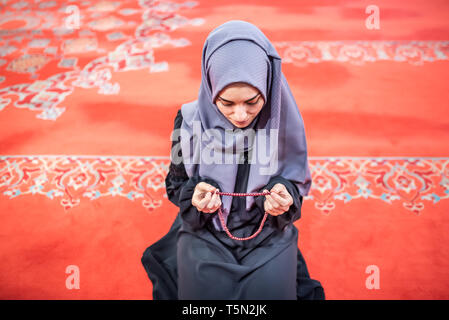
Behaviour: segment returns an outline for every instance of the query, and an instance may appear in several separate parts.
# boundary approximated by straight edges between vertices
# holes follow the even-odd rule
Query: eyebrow
[[[220,96],[218,96],[218,98],[226,102],[230,103],[234,103],[235,102],[231,101],[225,99]],[[253,97],[245,101],[245,102],[249,102],[254,99],[261,94],[259,93],[257,94]]]

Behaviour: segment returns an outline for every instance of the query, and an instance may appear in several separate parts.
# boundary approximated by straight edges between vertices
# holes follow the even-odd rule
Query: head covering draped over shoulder
[[[279,175],[293,182],[298,188],[302,196],[307,195],[311,186],[311,176],[308,164],[304,124],[296,103],[281,69],[281,59],[273,46],[260,29],[248,22],[236,20],[225,23],[215,29],[208,35],[203,48],[201,72],[202,76],[198,99],[190,103],[182,105],[181,147],[185,169],[189,177],[198,175],[204,178],[209,178],[217,182],[222,192],[234,192],[239,159],[243,150],[235,146],[244,146],[244,150],[250,150],[250,170],[246,192],[258,192],[267,185],[271,177]],[[257,117],[243,130],[237,129],[220,111],[214,103],[217,94],[228,85],[237,82],[244,82],[258,89],[264,98],[265,103]],[[225,155],[233,155],[237,161],[205,161],[201,155],[224,150]],[[232,202],[232,197],[224,196],[222,210],[226,222]],[[254,197],[246,197],[246,210],[250,210],[254,203]],[[213,220],[216,230],[222,230],[217,214]],[[228,133],[233,135],[231,140],[221,139]]]

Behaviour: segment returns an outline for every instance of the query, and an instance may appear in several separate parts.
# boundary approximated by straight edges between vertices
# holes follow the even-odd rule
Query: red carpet
[[[378,1],[380,29],[370,30],[365,26],[367,1],[175,1],[22,1],[0,2],[0,279],[0,299],[152,299],[152,286],[140,262],[142,251],[166,233],[177,213],[176,207],[167,200],[163,183],[169,161],[170,135],[176,113],[182,104],[196,99],[200,82],[201,46],[212,29],[228,20],[241,19],[258,25],[276,47],[283,60],[283,71],[292,89],[305,123],[313,185],[310,195],[305,199],[302,217],[296,224],[300,231],[299,245],[306,259],[312,277],[321,281],[329,299],[449,299],[449,147],[449,82],[449,6],[446,1]],[[79,289],[68,289],[66,268],[72,265],[79,267]],[[367,289],[367,267],[378,266],[380,288]]]

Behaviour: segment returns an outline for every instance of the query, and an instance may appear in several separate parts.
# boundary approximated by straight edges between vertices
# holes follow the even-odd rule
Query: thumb
[[[199,182],[197,185],[198,190],[202,192],[207,192],[211,191],[211,185],[205,182]]]
[[[209,184],[206,184],[205,186],[205,190],[209,192],[215,192],[216,189],[217,191],[217,188]]]

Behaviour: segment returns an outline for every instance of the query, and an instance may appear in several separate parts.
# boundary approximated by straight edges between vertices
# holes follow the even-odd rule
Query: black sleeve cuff
[[[197,210],[197,208],[192,205],[192,198],[196,185],[200,182],[205,182],[221,190],[220,186],[213,180],[209,178],[205,178],[198,176],[193,176],[189,178],[189,179],[181,189],[179,198],[180,212],[181,219],[191,226],[191,228],[195,230],[198,229],[203,228],[208,221],[215,215],[217,214],[218,210],[213,213],[204,213]]]
[[[263,192],[263,190],[271,190],[275,184],[280,183],[284,185],[292,197],[293,199],[293,203],[290,207],[288,211],[278,216],[273,216],[269,214],[267,218],[271,224],[271,225],[280,230],[283,230],[288,224],[292,223],[300,218],[301,214],[301,210],[303,198],[299,193],[297,186],[289,180],[285,179],[281,175],[272,177],[267,185],[258,192]],[[265,196],[256,196],[255,201],[256,205],[264,212],[264,206]]]

